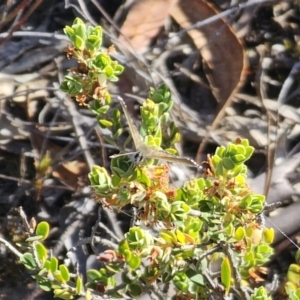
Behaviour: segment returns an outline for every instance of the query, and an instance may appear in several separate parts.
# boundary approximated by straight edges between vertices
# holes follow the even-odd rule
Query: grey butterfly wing
[[[144,144],[139,133],[137,129],[131,120],[127,107],[124,101],[121,97],[118,97],[119,100],[121,104],[125,117],[131,133],[132,137],[136,150],[140,151],[139,150],[143,145]]]
[[[182,157],[176,156],[161,150],[156,149],[151,147],[148,147],[146,152],[144,154],[145,158],[149,158],[153,159],[162,160],[170,162],[178,163],[187,165],[195,167],[199,169],[202,169],[202,166],[198,165],[193,159]]]

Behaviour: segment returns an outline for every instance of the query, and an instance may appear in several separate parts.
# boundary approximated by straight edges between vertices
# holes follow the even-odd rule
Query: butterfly
[[[132,136],[136,151],[134,152],[123,154],[112,155],[111,158],[117,157],[125,155],[129,155],[135,164],[140,164],[143,160],[148,159],[153,159],[160,160],[188,165],[200,169],[203,167],[196,163],[193,159],[182,157],[177,156],[147,145],[144,143],[137,129],[131,120],[127,107],[125,103],[121,97],[118,97],[121,105]]]

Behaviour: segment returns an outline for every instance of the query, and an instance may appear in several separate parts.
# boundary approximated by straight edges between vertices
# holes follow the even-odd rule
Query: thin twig
[[[89,12],[85,4],[86,1],[81,0],[77,0],[81,9],[82,9],[82,12],[85,17],[85,19],[87,19],[92,25],[97,26],[98,24],[98,22],[96,22]]]
[[[0,237],[0,242],[4,244],[7,248],[17,256],[20,258],[24,255],[23,254],[17,250],[17,249],[4,239]]]
[[[258,95],[260,95],[260,99],[262,104],[262,109],[264,112],[267,118],[267,123],[268,127],[267,134],[267,159],[266,174],[264,190],[264,194],[267,199],[269,188],[271,184],[273,167],[274,163],[276,148],[275,150],[276,147],[271,148],[270,136],[271,126],[271,120],[273,120],[273,122],[278,123],[278,111],[275,119],[274,119],[264,103],[264,99],[266,99],[266,92],[265,85],[263,82],[264,76],[266,76],[267,71],[270,67],[270,63],[269,59],[265,56],[265,52],[261,52],[261,57],[262,55],[260,71],[260,76],[258,80]],[[276,125],[276,131],[277,129],[278,125],[277,127]]]
[[[98,226],[106,231],[106,233],[110,235],[110,237],[114,239],[118,242],[124,237],[123,233],[118,234],[118,236],[113,233],[107,226],[102,223],[99,223]]]
[[[70,41],[68,37],[66,35],[55,33],[56,32],[52,33],[34,31],[16,31],[11,34],[13,38],[14,37],[26,37],[45,38],[50,38],[48,39],[54,38],[59,40],[63,40]],[[0,33],[0,38],[5,38],[9,36],[10,34],[6,32],[2,33]]]
[[[26,21],[29,17],[34,11],[42,2],[42,0],[37,0],[35,1],[34,1],[33,5],[30,6],[24,15],[18,22],[18,23],[11,28],[6,38],[5,38],[1,41],[0,42],[0,46],[7,42],[12,35],[12,34],[16,29],[21,27]]]

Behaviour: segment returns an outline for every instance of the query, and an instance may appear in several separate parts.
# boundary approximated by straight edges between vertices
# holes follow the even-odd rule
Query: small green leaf
[[[225,288],[225,294],[227,295],[229,292],[231,285],[231,268],[230,263],[228,257],[225,257],[222,262],[221,267],[221,281]]]
[[[245,160],[245,156],[242,154],[237,154],[233,156],[231,156],[232,161],[237,164],[243,163]]]
[[[63,264],[59,266],[59,269],[63,278],[66,282],[70,280],[70,274],[68,269],[66,265]]]
[[[176,149],[172,148],[168,148],[164,150],[164,151],[173,155],[178,155],[178,151]]]
[[[177,289],[178,289],[183,292],[187,292],[187,291],[189,287],[189,280],[186,274],[182,272],[176,272],[176,273],[173,279],[173,282]]]
[[[74,29],[69,26],[66,26],[63,31],[64,31],[65,35],[72,41],[73,41]]]
[[[110,78],[114,73],[114,72],[113,68],[109,65],[107,66],[106,66],[104,70],[105,74],[107,77],[108,78]]]
[[[44,264],[44,268],[48,271],[52,270],[51,269],[51,262],[48,260],[46,260]]]
[[[287,279],[291,282],[297,285],[298,287],[300,284],[300,266],[295,264],[291,264],[289,267],[287,274]]]
[[[222,166],[227,170],[231,170],[235,167],[235,163],[233,162],[231,158],[228,157],[224,157],[222,160]]]
[[[275,233],[273,228],[265,228],[263,232],[264,241],[269,244],[271,244],[274,240]]]
[[[79,275],[76,279],[76,294],[79,295],[81,294],[83,287],[83,283],[81,275],[80,277]]]
[[[222,158],[225,152],[226,148],[223,146],[219,147],[218,146],[216,150],[215,151],[215,156],[217,156],[221,158]]]
[[[86,27],[85,23],[81,22],[83,23],[78,23],[74,26],[71,27],[74,28],[75,34],[79,36],[83,41],[85,41],[87,37],[86,34]]]
[[[191,281],[200,286],[205,286],[205,281],[203,276],[195,271],[196,270],[188,269],[186,272],[186,274]]]
[[[77,25],[79,25],[84,24],[83,20],[78,17],[77,16],[73,22],[72,26]]]
[[[231,171],[231,176],[235,177],[240,174],[243,170],[244,167],[246,167],[242,164],[238,164],[240,165],[235,165],[234,169],[232,170]]]
[[[114,187],[118,187],[119,186],[121,182],[121,178],[117,176],[112,176],[112,184]]]
[[[101,39],[97,36],[93,35],[89,35],[86,40],[85,43],[86,49],[90,51],[96,51],[100,48],[101,44]]]
[[[213,161],[216,166],[215,173],[216,177],[219,177],[224,175],[224,169],[222,164],[220,161],[217,165],[215,162],[215,159],[213,159]]]
[[[112,122],[104,119],[99,119],[98,122],[100,126],[100,127],[105,128],[111,127],[113,124]]]
[[[67,300],[72,299],[74,298],[72,294],[65,289],[55,289],[54,292],[54,298],[58,298]]]
[[[296,295],[298,299],[296,300],[300,299],[300,288],[298,288],[295,293],[295,295]]]
[[[231,156],[237,154],[238,150],[237,149],[237,145],[232,143],[229,143],[227,146],[226,152],[225,156]]]
[[[202,212],[210,212],[212,209],[212,205],[211,201],[205,200],[203,200],[199,202],[199,210]]]
[[[86,291],[85,300],[93,300],[93,298],[92,294],[90,290],[88,290]]]
[[[252,251],[248,251],[250,252],[247,252],[244,258],[245,262],[246,262],[248,267],[250,267],[254,266],[256,262],[255,261],[254,253]],[[251,244],[249,243],[251,243],[250,239],[247,239],[248,242],[247,242],[249,246],[250,244],[249,248],[251,248]]]
[[[37,167],[36,168],[37,172],[40,174],[45,174],[48,170],[48,169],[51,165],[52,161],[49,151],[47,151],[40,161]]]
[[[240,144],[238,144],[237,146],[236,144],[237,153],[240,154],[245,155],[246,151],[245,146]]]
[[[285,290],[288,296],[289,295],[294,294],[297,289],[297,285],[295,285],[295,284],[291,282],[287,282],[285,285]],[[289,299],[293,300],[293,298],[289,297]]]
[[[44,222],[40,222],[37,226],[36,230],[36,234],[37,236],[41,235],[43,237],[42,240],[44,240],[48,237],[50,228],[48,223],[43,221]]]
[[[235,232],[235,238],[237,241],[241,241],[244,237],[245,235],[245,231],[243,227],[238,227],[236,231]]]
[[[38,241],[42,241],[43,240],[43,236],[41,235],[36,235],[38,236],[33,236],[26,239],[25,241],[29,243],[31,242]]]
[[[75,47],[78,49],[83,50],[84,46],[84,42],[82,38],[77,35],[76,35],[73,42]]]
[[[155,93],[150,96],[149,94],[149,98],[156,103],[159,103],[163,101],[163,96],[157,93]]]
[[[113,174],[120,178],[127,178],[135,175],[136,165],[130,158],[129,156],[125,155],[120,155],[122,156],[112,157],[111,163],[111,167],[110,167]]]
[[[251,296],[250,300],[270,300],[273,298],[269,297],[268,298],[268,294],[265,288],[261,286],[262,287],[256,288],[255,287],[253,294]]]
[[[117,82],[119,79],[117,76],[113,75],[109,77],[109,81],[113,82]]]
[[[137,256],[133,253],[131,253],[130,261],[129,259],[127,262],[131,269],[135,270],[136,269],[140,266],[141,262],[141,261],[140,257]]]
[[[119,65],[116,65],[114,69],[114,73],[115,75],[119,75],[124,71],[124,67],[123,66],[118,64]]]
[[[96,35],[101,41],[102,39],[102,28],[101,26],[97,26],[95,27],[94,27],[91,33],[91,34]]]
[[[97,109],[97,113],[102,114],[106,114],[109,108],[110,108],[109,105],[105,105]]]
[[[132,297],[137,297],[141,295],[142,293],[142,289],[139,285],[135,284],[130,284],[128,287],[128,291]]]
[[[184,245],[185,243],[185,236],[180,230],[176,230],[176,237],[178,242]]]
[[[102,279],[102,276],[100,272],[94,269],[91,269],[87,270],[87,276],[88,280],[92,281],[93,283],[93,281],[97,281]]]
[[[45,260],[46,262],[47,256],[47,249],[43,246],[44,245],[40,243],[36,243],[34,246],[37,253],[38,258],[41,264],[44,264]]]
[[[255,149],[253,148],[255,147],[249,146],[247,148],[246,146],[245,160],[248,160],[252,155]]]
[[[299,266],[300,258],[300,250],[299,248],[296,252],[295,256],[295,260]]]
[[[60,271],[57,270],[55,273],[53,273],[54,278],[58,281],[64,283],[65,283],[65,281]]]
[[[51,282],[47,279],[41,276],[37,275],[33,278],[35,278],[40,288],[45,291],[48,292],[52,290],[51,286]]]
[[[56,257],[52,257],[50,261],[50,269],[52,273],[55,273],[57,271],[58,267],[58,261]]]
[[[32,254],[30,253],[24,253],[22,257],[20,259],[21,263],[23,263],[27,269],[32,270],[36,269],[37,267],[36,263]]]
[[[237,144],[240,144],[246,147],[250,146],[249,145],[249,141],[246,139],[242,139],[241,141],[239,137],[236,141]]]

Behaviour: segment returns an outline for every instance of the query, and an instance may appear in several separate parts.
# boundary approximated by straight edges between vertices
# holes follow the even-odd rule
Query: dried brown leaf
[[[229,25],[222,19],[217,20],[197,29],[188,30],[187,32],[200,52],[205,63],[206,69],[206,75],[210,83],[214,95],[222,107],[241,81],[244,67],[244,53],[243,46],[234,33]],[[181,0],[171,9],[171,15],[182,28],[186,29],[198,22],[214,16],[218,13],[211,5],[204,1],[200,0]]]
[[[133,47],[137,52],[141,52],[143,48],[149,46],[152,40],[158,33],[168,15],[171,8],[176,2],[176,0],[139,0],[134,3],[130,9],[125,21],[120,29],[124,36],[120,35],[120,40],[127,44],[127,40],[123,36],[127,37],[130,41]]]

